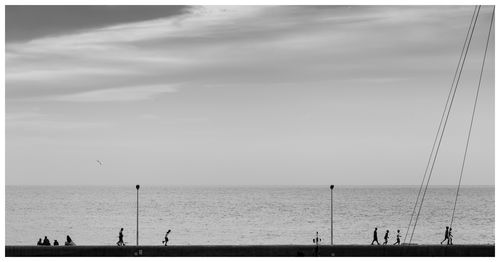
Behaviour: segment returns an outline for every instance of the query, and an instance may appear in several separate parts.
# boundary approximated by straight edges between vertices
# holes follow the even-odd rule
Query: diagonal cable
[[[479,82],[477,88],[474,105],[473,108],[468,134],[465,150],[462,163],[459,181],[456,193],[454,205],[450,225],[450,229],[453,223],[458,197],[462,179],[465,163],[469,145],[471,134],[472,129],[475,115],[479,92],[480,90],[484,68],[485,61],[487,53],[490,36],[494,18],[495,7],[493,7],[493,10],[490,23],[489,30],[484,53],[483,58],[482,65],[479,78]]]

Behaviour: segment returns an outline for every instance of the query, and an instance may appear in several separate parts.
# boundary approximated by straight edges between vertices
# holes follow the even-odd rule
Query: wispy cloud
[[[110,126],[110,123],[102,122],[92,122],[70,121],[43,120],[17,120],[13,121],[6,121],[6,128],[15,128],[19,129],[20,128],[34,131],[35,132],[39,132],[47,130],[69,130],[74,129],[101,128]]]
[[[6,113],[6,127],[10,130],[30,130],[36,132],[41,132],[47,130],[64,130],[88,128],[100,128],[105,127],[110,125],[110,123],[103,122],[97,121],[69,121],[65,119],[55,119],[53,115],[38,112],[28,111],[22,111],[20,112],[12,112]]]
[[[72,78],[78,77],[106,75],[119,75],[135,73],[132,70],[124,68],[98,67],[90,68],[92,67],[83,67],[81,68],[75,67],[71,68],[42,69],[26,70],[12,71],[6,76],[6,80],[10,82],[21,81],[28,79],[35,79],[41,81],[59,79],[57,80],[65,79],[69,80]]]
[[[263,83],[269,84],[282,81],[295,82],[336,78],[343,79],[360,77],[385,79],[396,78],[394,74],[401,67],[398,63],[414,62],[425,58],[423,48],[436,58],[451,52],[437,41],[430,42],[425,40],[439,37],[444,33],[435,25],[441,23],[456,24],[456,18],[469,11],[467,7],[449,7],[446,13],[431,7],[343,7],[210,6],[191,8],[189,12],[169,17],[139,22],[126,23],[56,36],[48,36],[26,42],[6,43],[6,80],[8,99],[26,96],[33,100],[33,94],[41,93],[36,97],[56,97],[60,100],[78,102],[113,101],[132,101],[148,99],[155,95],[175,91],[158,87],[185,81],[195,87],[208,84]],[[391,61],[388,55],[400,55],[398,62]],[[424,70],[436,70],[431,62]],[[124,86],[150,86],[142,88],[120,88]]]
[[[172,86],[160,85],[154,85],[150,86],[139,86],[119,88],[97,90],[67,95],[62,95],[46,98],[50,100],[72,102],[99,102],[122,101],[120,102],[129,101],[150,99],[157,95],[167,93],[173,93],[178,91],[178,89]]]
[[[60,100],[79,102],[104,101],[127,101],[148,99],[157,94],[177,91],[169,85],[179,80],[170,80],[170,76],[198,67],[204,63],[211,63],[212,56],[203,55],[203,51],[198,49],[199,45],[181,52],[183,43],[170,44],[180,38],[198,37],[212,33],[207,28],[227,23],[240,16],[250,16],[250,11],[259,8],[225,8],[197,7],[191,12],[173,17],[148,21],[123,24],[90,30],[82,33],[76,33],[36,39],[22,43],[7,43],[7,60],[6,81],[10,98],[18,98],[25,95],[33,99],[32,94],[36,94],[41,89],[46,90],[40,98],[48,96],[56,97]],[[127,85],[144,86],[139,88],[121,88],[126,80]],[[95,90],[95,86],[103,86],[103,90]]]

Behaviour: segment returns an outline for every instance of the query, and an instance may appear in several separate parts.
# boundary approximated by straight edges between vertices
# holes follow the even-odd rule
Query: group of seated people
[[[37,243],[38,246],[51,246],[51,244],[47,236],[45,236],[43,242],[41,238],[40,237]],[[69,235],[67,235],[67,239],[64,245],[67,246],[75,246],[76,244],[74,243]],[[54,240],[53,246],[59,246],[59,242],[56,240]]]

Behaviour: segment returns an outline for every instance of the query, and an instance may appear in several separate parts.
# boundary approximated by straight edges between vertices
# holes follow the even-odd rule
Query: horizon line
[[[151,184],[147,183],[145,184],[139,184],[140,186],[157,187],[169,186],[176,187],[313,187],[330,186],[331,184],[307,184],[303,185],[289,184]],[[100,186],[104,187],[105,186],[122,187],[131,186],[135,187],[136,183],[132,184],[85,184],[81,185],[77,184],[5,184],[5,186],[51,186],[56,187],[73,186],[94,186],[98,187]],[[360,186],[364,187],[368,186],[379,187],[395,186],[406,187],[416,187],[421,186],[414,184],[393,184],[395,185],[387,184],[333,184],[335,186],[351,187],[352,186]],[[495,184],[463,184],[460,186],[495,186]],[[434,185],[428,185],[432,187],[438,186],[455,187],[459,185],[453,184],[436,184]]]

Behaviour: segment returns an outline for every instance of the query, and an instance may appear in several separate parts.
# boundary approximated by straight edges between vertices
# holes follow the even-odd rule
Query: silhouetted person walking
[[[117,243],[118,246],[124,246],[125,244],[123,240],[123,229],[122,227],[119,233],[119,239]]]
[[[449,239],[449,228],[450,227],[446,226],[445,236],[443,240],[442,242],[441,240],[441,244],[443,244],[443,242]]]
[[[380,245],[378,241],[377,229],[376,227],[373,233],[373,240],[371,244],[372,246],[374,242],[377,242],[377,245]]]
[[[65,246],[75,246],[76,244],[74,243],[69,235],[67,235],[67,240],[66,238]]]
[[[161,242],[164,243],[165,246],[167,246],[168,240],[169,242],[168,236],[171,231],[170,228],[166,233],[164,239],[165,240]]]
[[[43,245],[42,239],[40,237],[37,243],[38,247],[39,246]]]
[[[453,237],[452,233],[452,229],[450,226],[448,234],[448,243],[446,244],[450,245],[453,245],[452,241]]]
[[[396,235],[397,240],[396,241],[393,245],[400,245],[400,239],[401,235],[400,234],[400,230],[397,230],[397,237]]]
[[[323,241],[322,240],[319,236],[318,232],[316,232],[316,237],[317,238],[313,239],[313,243],[317,244],[316,245],[314,249],[314,256],[318,256],[319,258],[319,243]]]
[[[383,245],[387,245],[389,237],[389,230],[386,230],[385,236],[384,237],[384,241]]]
[[[49,239],[48,240],[47,236],[45,236],[43,241],[43,245],[48,246],[50,246],[51,245]]]

